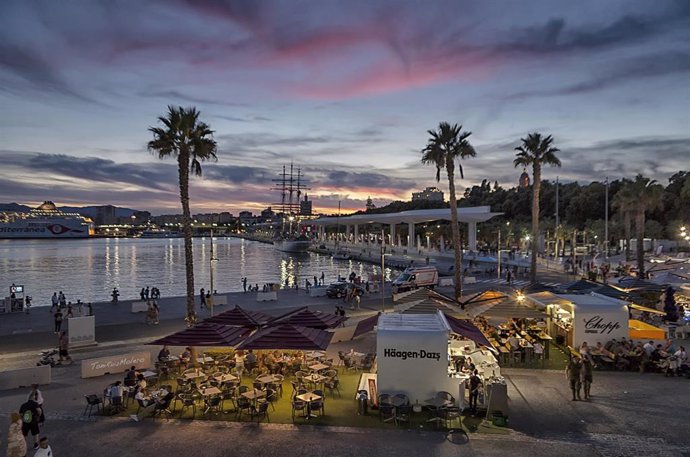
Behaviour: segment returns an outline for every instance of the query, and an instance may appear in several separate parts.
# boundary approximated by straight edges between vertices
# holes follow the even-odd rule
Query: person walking
[[[325,277],[325,273],[322,271],[320,278],[320,285],[324,285]]]
[[[353,301],[353,305],[352,309],[355,310],[360,310],[360,304],[361,300],[359,292],[355,289],[354,292]]]
[[[569,382],[569,386],[572,392],[572,401],[581,400],[581,379],[582,365],[581,358],[578,356],[571,355],[570,359],[567,365],[565,370],[566,378]]]
[[[202,308],[206,308],[206,295],[205,290],[206,289],[202,288],[200,290],[199,296],[200,294],[200,307]]]
[[[55,457],[50,446],[48,443],[48,439],[45,435],[39,439],[39,446],[34,455],[34,457]]]
[[[27,397],[27,401],[32,400],[36,402],[39,406],[40,410],[39,425],[41,425],[45,422],[44,399],[42,393],[39,389],[39,384],[32,384],[32,388]]]
[[[22,417],[18,412],[14,411],[10,415],[10,421],[7,439],[7,457],[25,457],[27,454],[27,446],[26,441],[22,433]]]
[[[58,309],[59,301],[57,293],[58,292],[54,292],[51,298],[51,306],[50,311],[52,314],[53,310]]]
[[[477,409],[477,404],[480,386],[482,386],[482,382],[478,375],[478,370],[474,370],[474,371],[470,377],[469,381],[470,387],[469,399],[469,403],[470,409],[475,413]]]
[[[27,437],[30,432],[32,434],[34,442],[33,448],[34,450],[38,449],[39,445],[38,439],[40,431],[39,428],[40,409],[37,403],[33,400],[29,400],[21,405],[19,412],[22,422],[21,430],[23,437]]]
[[[145,288],[142,287],[141,291],[140,292],[140,297],[141,301],[144,301],[145,299]]]
[[[54,315],[54,331],[55,333],[59,333],[61,331],[61,327],[63,319],[63,315],[61,310],[58,306]]]
[[[149,287],[148,286],[145,288],[144,295],[145,299],[147,300],[149,299],[150,291]]]
[[[589,400],[591,396],[590,390],[593,379],[593,365],[591,357],[587,354],[583,359],[582,364],[582,383],[584,394],[584,399]]]
[[[68,360],[71,364],[72,360],[69,354],[69,341],[65,331],[61,331],[59,335],[58,343],[59,351],[59,361]]]

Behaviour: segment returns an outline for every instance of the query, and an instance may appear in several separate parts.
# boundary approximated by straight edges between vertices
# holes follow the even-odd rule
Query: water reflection
[[[142,287],[158,287],[164,296],[185,294],[184,248],[182,239],[90,239],[86,240],[0,240],[0,288],[13,283],[24,284],[37,306],[49,304],[53,291],[63,290],[70,301],[108,301],[113,287],[120,288],[121,299],[135,299]],[[287,279],[292,286],[297,281],[302,289],[307,278],[319,277],[324,271],[326,284],[335,281],[338,275],[346,277],[353,271],[365,281],[370,273],[379,273],[380,267],[353,261],[335,261],[330,257],[316,254],[288,255],[277,251],[270,245],[230,238],[214,237],[214,253],[218,261],[214,267],[214,288],[219,291],[242,291],[241,278],[247,277],[249,284],[278,283],[284,285]],[[193,248],[195,263],[195,290],[210,288],[209,262],[210,248],[209,239],[194,239]],[[386,268],[386,277],[390,279],[391,270]]]

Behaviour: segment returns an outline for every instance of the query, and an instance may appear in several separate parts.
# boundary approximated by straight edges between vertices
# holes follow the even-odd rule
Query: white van
[[[392,286],[393,293],[396,293],[418,288],[419,287],[429,287],[433,289],[438,283],[438,271],[436,267],[430,267],[411,267],[407,269],[397,278],[393,281]]]

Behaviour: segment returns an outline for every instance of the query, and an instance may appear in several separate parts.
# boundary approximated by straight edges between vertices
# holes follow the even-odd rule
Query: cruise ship
[[[52,201],[47,201],[28,213],[0,213],[0,239],[13,238],[47,238],[51,239],[66,238],[87,238],[94,234],[94,225],[91,219],[76,213],[66,213],[59,210]]]

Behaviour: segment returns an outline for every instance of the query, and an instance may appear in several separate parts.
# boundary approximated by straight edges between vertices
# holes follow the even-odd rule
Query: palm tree
[[[539,200],[541,184],[541,174],[543,165],[561,166],[561,162],[554,154],[560,150],[552,146],[553,140],[551,135],[544,137],[539,133],[531,133],[525,138],[521,138],[522,144],[514,149],[518,151],[513,163],[515,167],[524,166],[522,167],[532,166],[533,174],[532,219],[532,230],[531,237],[532,243],[531,256],[530,279],[532,283],[536,282],[537,257],[539,241],[539,217],[540,209]]]
[[[421,163],[436,165],[436,180],[440,181],[441,170],[445,167],[449,184],[449,195],[451,215],[451,228],[454,253],[454,279],[456,300],[462,296],[462,248],[460,236],[454,177],[456,159],[457,159],[461,178],[464,179],[464,173],[462,165],[458,160],[476,156],[476,152],[467,139],[472,133],[462,131],[462,126],[455,124],[451,126],[448,122],[441,122],[437,130],[428,130],[429,138],[426,146],[422,151]]]
[[[194,281],[191,220],[189,200],[189,174],[191,170],[197,176],[202,175],[201,162],[208,160],[217,160],[216,153],[217,145],[212,136],[213,132],[208,125],[198,120],[200,113],[194,107],[186,108],[169,105],[167,116],[158,118],[164,127],[150,127],[149,131],[153,133],[154,140],[148,142],[148,151],[157,155],[161,159],[172,157],[178,160],[178,168],[180,197],[183,213],[182,226],[184,237],[185,266],[186,274],[187,324],[192,327],[197,321],[194,303]]]
[[[624,184],[615,195],[613,199],[613,205],[616,207],[623,218],[625,244],[624,242],[624,252],[626,263],[630,258],[631,223],[631,217],[634,211],[636,200],[636,196],[632,190],[632,182],[628,180],[624,180]]]
[[[644,247],[645,213],[660,206],[662,202],[662,198],[664,189],[656,180],[652,180],[643,176],[639,173],[633,182],[629,184],[629,191],[635,198],[634,211],[635,215],[636,237],[636,253],[638,269],[638,276],[641,280],[645,278],[644,265]]]

